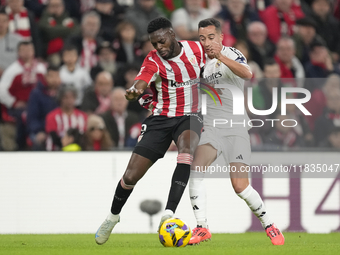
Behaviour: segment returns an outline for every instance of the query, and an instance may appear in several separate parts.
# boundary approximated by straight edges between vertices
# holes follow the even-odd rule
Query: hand
[[[139,104],[144,108],[151,111],[153,107],[152,103],[153,99],[152,95],[148,94],[144,95],[139,99]]]
[[[307,133],[304,138],[305,138],[306,141],[313,141],[314,139],[313,135],[311,134],[313,133]]]
[[[214,58],[219,59],[221,56],[222,44],[218,43],[214,41],[213,41],[209,47],[208,48],[211,52],[214,57]]]
[[[26,102],[20,100],[18,101],[17,101],[13,107],[13,108],[17,109],[21,109],[26,108]]]
[[[331,56],[333,61],[333,63],[335,63],[339,62],[340,58],[339,54],[335,52],[331,52]]]
[[[131,101],[136,100],[139,96],[143,94],[144,90],[140,89],[136,89],[135,87],[131,87],[131,88],[126,90],[126,92],[125,96],[127,100]]]
[[[334,69],[332,58],[330,54],[329,55],[327,51],[327,57],[326,55],[325,63],[327,70],[331,71],[335,70]]]
[[[37,143],[41,144],[45,142],[46,138],[47,138],[46,133],[41,131],[42,132],[38,132],[36,135],[35,139]]]

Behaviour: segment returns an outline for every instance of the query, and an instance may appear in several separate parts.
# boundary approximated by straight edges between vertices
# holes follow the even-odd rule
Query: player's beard
[[[175,48],[175,43],[176,42],[172,41],[170,46],[169,49],[169,54],[162,58],[166,60],[175,57],[173,56]]]

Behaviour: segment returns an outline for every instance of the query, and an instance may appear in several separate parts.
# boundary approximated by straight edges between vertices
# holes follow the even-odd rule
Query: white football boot
[[[162,215],[161,219],[158,229],[158,233],[163,223],[167,220],[171,218],[173,218],[174,214],[172,211],[167,209],[166,211],[165,209],[163,216]]]
[[[120,222],[120,216],[118,215],[114,215],[110,213],[103,223],[101,225],[97,231],[95,236],[95,240],[97,244],[101,245],[105,243],[108,240],[113,229],[118,222]]]

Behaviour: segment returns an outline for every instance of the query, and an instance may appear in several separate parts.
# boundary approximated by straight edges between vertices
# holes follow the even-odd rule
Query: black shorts
[[[168,149],[173,139],[176,143],[178,138],[184,130],[191,130],[197,133],[200,138],[203,125],[203,119],[201,114],[191,114],[178,117],[155,116],[151,115],[144,121],[142,125],[141,134],[138,140],[139,140],[133,152],[151,160],[152,162],[156,162],[160,158],[164,157],[164,155]]]

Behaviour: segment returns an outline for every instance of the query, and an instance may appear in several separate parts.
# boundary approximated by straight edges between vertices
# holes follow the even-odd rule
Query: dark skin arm
[[[138,80],[133,83],[133,86],[126,90],[126,94],[125,95],[126,99],[130,101],[134,101],[138,99],[139,96],[143,94],[144,90],[146,89],[148,85],[145,81],[141,80]]]

